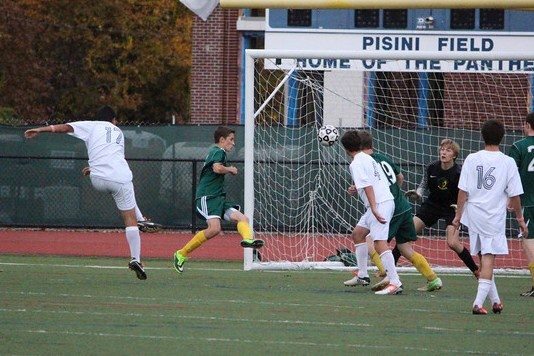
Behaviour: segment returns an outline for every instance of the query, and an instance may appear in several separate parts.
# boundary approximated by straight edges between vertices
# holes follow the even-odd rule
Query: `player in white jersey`
[[[342,138],[341,142],[348,155],[353,158],[349,169],[356,189],[366,208],[366,212],[360,219],[353,231],[352,235],[355,245],[358,268],[358,284],[365,286],[371,284],[367,269],[368,251],[366,236],[370,234],[373,238],[375,249],[380,255],[381,260],[386,270],[390,283],[387,287],[374,293],[381,295],[401,293],[403,289],[395,265],[393,256],[387,244],[389,233],[389,222],[392,218],[395,206],[393,196],[390,191],[387,179],[383,171],[372,157],[361,150],[361,140],[356,130],[345,132]]]
[[[60,133],[67,133],[84,141],[87,147],[89,167],[83,170],[84,175],[90,172],[91,183],[96,190],[110,193],[113,197],[117,207],[120,211],[125,224],[125,232],[131,255],[129,266],[136,274],[138,278],[143,280],[148,278],[140,260],[141,244],[139,229],[137,225],[135,196],[132,181],[132,173],[124,156],[124,139],[122,131],[115,125],[116,119],[111,117],[111,121],[80,121],[56,125],[52,125],[31,129],[25,132],[25,138],[32,138],[43,132]]]
[[[506,223],[507,200],[513,209],[522,234],[528,236],[528,229],[523,218],[520,199],[523,190],[515,161],[501,152],[499,147],[505,132],[503,124],[499,121],[489,120],[483,124],[481,131],[485,146],[483,150],[468,155],[464,162],[458,185],[459,189],[456,214],[452,224],[458,229],[460,222],[469,227],[470,249],[471,254],[481,256],[477,294],[472,309],[473,314],[488,314],[483,305],[487,296],[491,300],[493,313],[501,313],[503,306],[498,294],[493,275],[495,256],[508,254],[508,249],[505,231]]]
[[[97,112],[96,116],[95,121],[107,121],[112,123],[116,122],[116,114],[112,107],[108,105],[106,105],[109,101],[109,96],[110,92],[109,88],[105,85],[101,85],[98,89],[100,96],[100,101],[104,104]],[[141,212],[138,206],[136,204],[135,211],[138,226],[141,232],[147,232],[151,232],[149,233],[157,232],[162,230],[162,225],[154,222],[144,216]],[[90,175],[90,167],[85,167],[82,171],[83,175],[86,176]]]

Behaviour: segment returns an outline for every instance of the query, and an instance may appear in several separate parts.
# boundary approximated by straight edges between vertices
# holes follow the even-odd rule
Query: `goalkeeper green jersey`
[[[201,172],[199,181],[196,192],[196,200],[204,196],[211,197],[225,194],[224,187],[224,174],[218,174],[213,171],[213,166],[216,162],[226,166],[226,152],[221,148],[217,146],[210,147],[210,149],[205,160],[205,162]]]
[[[379,163],[386,176],[388,180],[390,191],[394,198],[395,208],[393,216],[396,216],[405,212],[411,210],[411,206],[397,183],[396,175],[400,174],[400,170],[396,164],[392,162],[389,158],[382,154],[375,152],[371,155],[376,162]]]
[[[513,158],[517,164],[524,192],[525,193],[521,196],[521,200],[523,207],[534,207],[534,136],[530,136],[515,142],[512,145],[509,152],[509,156]]]

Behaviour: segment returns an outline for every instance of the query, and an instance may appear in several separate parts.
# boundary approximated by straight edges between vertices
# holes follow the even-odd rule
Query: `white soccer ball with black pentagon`
[[[336,127],[335,127],[331,125],[324,125],[319,129],[318,134],[318,140],[321,145],[326,146],[332,146],[339,138],[339,132]]]

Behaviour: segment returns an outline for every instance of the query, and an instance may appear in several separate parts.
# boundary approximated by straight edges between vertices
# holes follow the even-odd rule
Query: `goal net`
[[[367,53],[300,53],[248,50],[246,66],[245,183],[245,213],[252,218],[256,238],[265,239],[265,246],[259,251],[245,250],[245,269],[331,268],[336,269],[354,269],[351,258],[339,260],[338,251],[344,248],[354,252],[354,245],[349,235],[365,209],[356,196],[350,197],[346,191],[352,182],[348,168],[350,161],[339,141],[331,146],[320,145],[316,133],[324,124],[338,127],[341,136],[349,129],[364,129],[372,133],[375,150],[388,156],[399,166],[405,178],[402,190],[417,189],[427,165],[438,159],[439,144],[443,138],[451,138],[461,146],[459,164],[470,153],[481,149],[480,125],[487,119],[498,119],[504,122],[507,132],[502,148],[506,153],[512,142],[522,137],[521,127],[525,116],[531,107],[532,78],[528,71],[528,61],[511,58],[485,58],[481,57],[433,58],[420,54],[421,58],[378,58]],[[458,257],[446,244],[444,220],[440,220],[435,226],[424,229],[414,247],[438,271],[469,272]],[[509,255],[497,258],[496,266],[501,272],[524,273],[526,266],[515,221],[509,217],[507,223]],[[467,248],[469,243],[467,234],[462,232],[460,238]],[[409,262],[401,257],[399,266],[409,268]],[[413,204],[413,213],[418,212],[419,204]]]

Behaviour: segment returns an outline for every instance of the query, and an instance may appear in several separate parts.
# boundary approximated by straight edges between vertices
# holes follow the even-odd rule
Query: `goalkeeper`
[[[439,148],[439,159],[429,164],[426,169],[422,182],[416,190],[411,190],[406,192],[406,196],[413,201],[418,202],[422,200],[422,197],[427,189],[429,192],[428,197],[421,205],[413,219],[417,233],[420,234],[425,227],[430,227],[437,223],[439,219],[444,219],[447,225],[446,230],[446,236],[447,244],[459,257],[463,262],[473,273],[478,278],[479,274],[479,270],[471,255],[459,238],[459,230],[453,226],[452,222],[455,216],[456,203],[458,194],[458,186],[461,170],[461,166],[456,162],[460,149],[459,145],[453,140],[446,138],[441,141]],[[401,254],[395,248],[393,253],[397,261]]]

